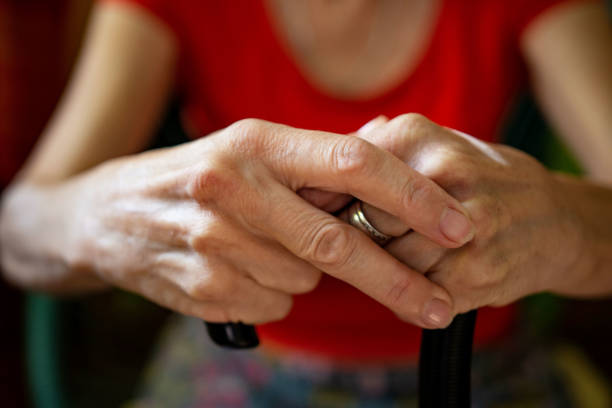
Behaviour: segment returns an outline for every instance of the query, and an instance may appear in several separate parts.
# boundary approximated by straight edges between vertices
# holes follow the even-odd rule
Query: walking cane
[[[430,330],[423,330],[419,362],[419,408],[469,408],[471,401],[471,387],[470,378],[473,335],[476,318],[476,310],[456,316],[451,324],[446,329]],[[212,340],[220,346],[238,349],[254,348],[259,345],[259,340],[254,326],[241,323],[214,323],[206,322],[208,333]]]

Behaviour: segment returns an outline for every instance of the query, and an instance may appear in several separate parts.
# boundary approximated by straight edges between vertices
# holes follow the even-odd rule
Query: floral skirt
[[[162,407],[265,408],[275,407],[290,408],[357,407],[370,408],[417,407],[417,369],[415,364],[389,367],[372,365],[350,367],[337,365],[329,361],[297,356],[272,357],[259,350],[240,351],[222,349],[211,343],[201,320],[175,315],[163,334],[156,354],[145,374],[141,391],[135,400],[125,404],[126,408]],[[501,344],[474,353],[472,364],[472,407],[612,407],[608,385],[577,349],[566,345],[536,345],[517,335]]]

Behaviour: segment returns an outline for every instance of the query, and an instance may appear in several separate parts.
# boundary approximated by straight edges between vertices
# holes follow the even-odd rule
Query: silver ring
[[[362,209],[362,202],[357,199],[350,207],[348,211],[348,220],[349,224],[355,227],[370,237],[373,241],[382,246],[388,242],[392,237],[381,232],[374,227],[367,219]]]

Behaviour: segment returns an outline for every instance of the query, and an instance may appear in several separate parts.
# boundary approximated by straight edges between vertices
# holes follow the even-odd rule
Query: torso
[[[343,133],[353,132],[370,119],[381,114],[392,117],[409,112],[419,112],[439,124],[461,130],[483,140],[496,141],[508,104],[527,80],[518,47],[520,28],[538,11],[530,6],[534,0],[522,0],[518,6],[515,2],[496,0],[448,0],[376,3],[356,0],[345,4],[343,0],[327,3],[317,0],[310,3],[240,0],[229,2],[181,0],[167,10],[165,1],[160,4],[159,14],[169,22],[182,46],[179,64],[179,87],[184,116],[192,123],[195,137],[208,134],[249,116],[297,127]],[[389,310],[344,282],[325,276],[313,292],[295,297],[291,315],[283,321],[259,326],[258,331],[264,344],[275,348],[341,360],[396,361],[414,358],[418,350],[420,335],[418,328],[402,322]],[[477,345],[489,343],[501,337],[511,329],[514,313],[513,308],[485,309],[481,310],[475,336]],[[306,8],[287,10],[277,8],[298,7],[309,4],[320,9],[309,11],[314,19],[307,25],[299,26],[298,20],[307,18]],[[393,19],[394,23],[376,25],[376,12],[381,20]],[[390,9],[372,11],[371,4],[381,4]],[[366,35],[358,31],[369,24],[371,33]],[[540,0],[536,4],[560,2],[565,0]],[[308,36],[315,31],[325,32],[323,37]],[[372,46],[360,47],[371,37]],[[162,1],[158,0],[122,0],[127,1]]]

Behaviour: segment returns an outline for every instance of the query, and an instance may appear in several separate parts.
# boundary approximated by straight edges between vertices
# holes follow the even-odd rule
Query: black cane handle
[[[477,311],[473,310],[467,313],[456,316],[450,326],[445,329],[433,330],[423,330],[419,364],[419,408],[469,408],[471,404],[471,385],[470,381],[472,348],[472,343]]]
[[[217,323],[205,322],[209,336],[217,345],[224,347],[238,349],[245,349],[254,348],[259,345],[259,339],[256,331],[255,326],[245,324],[240,322],[236,323]]]

